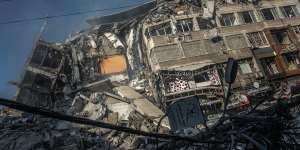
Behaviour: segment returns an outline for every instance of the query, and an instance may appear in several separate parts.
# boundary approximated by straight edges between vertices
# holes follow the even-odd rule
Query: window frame
[[[243,11],[238,13],[239,15],[239,16],[243,22],[241,23],[245,24],[249,24],[257,22],[257,20],[253,11],[254,10],[249,10],[247,11]],[[246,22],[245,20],[245,16],[244,18],[245,14],[246,12],[248,16],[249,14],[249,16],[251,20],[251,22]]]
[[[272,7],[270,8],[264,8],[260,9],[260,12],[264,20],[276,20],[280,17],[278,17],[278,13],[276,9],[276,7]],[[274,19],[266,19],[268,18],[264,15],[266,14],[262,12],[265,10],[269,10],[272,15],[272,18]]]
[[[236,17],[234,13],[227,13],[225,14],[221,14],[220,21],[222,26],[232,26],[237,25],[235,23],[237,18]],[[227,18],[228,20],[229,18],[230,24],[230,25],[226,23],[225,19]],[[235,20],[230,20],[233,18]],[[232,15],[231,17],[229,16]],[[226,18],[225,17],[226,15]]]
[[[282,54],[282,56],[284,59],[284,61],[286,65],[288,68],[288,70],[293,70],[300,69],[300,61],[299,52],[295,51],[291,52],[290,52]],[[296,69],[290,69],[290,65],[296,65]],[[296,63],[292,63],[292,64],[290,63],[294,61],[296,61]],[[288,56],[289,55],[291,56]],[[296,60],[293,60],[294,59]]]
[[[274,42],[275,43],[278,45],[287,45],[292,43],[292,42],[291,38],[290,38],[287,30],[273,30],[272,32],[271,30],[271,35]],[[284,38],[281,37],[286,37],[288,40],[289,41],[285,41],[289,43],[283,43]],[[282,38],[280,41],[279,37]],[[284,33],[286,35],[284,36],[283,35]],[[279,35],[280,33],[281,35]]]
[[[254,70],[252,69],[253,65],[253,63],[251,59],[245,59],[238,61],[238,65],[239,71],[241,75],[245,75],[254,73]],[[241,66],[243,65],[248,65],[246,69],[248,71],[244,72],[245,71]]]
[[[191,18],[187,18],[185,19],[177,20],[176,22],[176,26],[175,24],[177,32],[181,33],[185,33],[193,31],[194,26],[193,23],[193,19]],[[181,31],[179,31],[179,28],[181,28]]]
[[[291,18],[299,16],[299,13],[297,8],[296,5],[288,5],[286,6],[281,6],[280,9],[281,11],[284,16],[284,18]],[[285,8],[287,8],[290,7],[292,11],[294,16],[288,16],[288,15]]]
[[[252,32],[246,33],[246,35],[247,39],[251,46],[253,46],[257,48],[262,48],[267,47],[269,46],[269,42],[264,32],[262,31],[258,31],[256,32]],[[254,46],[253,42],[250,40],[250,34],[254,34],[257,33],[260,40],[263,45],[259,45],[257,43],[256,45],[257,41]]]
[[[260,61],[263,67],[263,69],[268,75],[273,76],[280,73],[279,67],[276,62],[274,55],[273,57],[271,57],[261,58]],[[274,69],[273,71],[272,64],[269,62],[274,62],[275,68],[276,66],[276,72]],[[272,70],[270,69],[271,67],[272,69]]]
[[[156,25],[148,27],[147,30],[148,33],[146,34],[150,37],[161,36],[171,35],[173,33],[171,23],[169,20],[168,22],[166,22]],[[160,31],[163,31],[164,34],[161,34]],[[169,28],[170,32],[168,30]]]
[[[213,26],[209,20],[201,18],[202,17],[197,17],[197,22],[200,29],[201,30],[208,30],[213,28]]]

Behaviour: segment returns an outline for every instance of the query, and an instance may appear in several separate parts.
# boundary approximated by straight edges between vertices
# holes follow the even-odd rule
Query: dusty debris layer
[[[166,112],[171,124],[170,126],[167,118],[162,120],[162,131],[175,130],[196,126],[204,122],[213,120],[222,111],[224,93],[227,89],[224,81],[225,61],[231,56],[239,61],[239,69],[237,79],[233,86],[234,92],[229,105],[230,110],[240,110],[256,103],[256,101],[271,96],[287,98],[297,95],[299,69],[300,7],[299,2],[295,0],[216,0],[177,0],[171,1],[159,0],[150,2],[138,7],[113,15],[94,18],[87,21],[94,27],[71,36],[63,43],[48,43],[44,41],[38,41],[28,62],[23,79],[18,85],[19,89],[16,100],[31,105],[45,107],[78,116],[99,120],[104,120],[112,123],[150,131],[154,131],[159,120]],[[114,138],[106,140],[120,140],[120,133]],[[137,147],[145,141],[136,140],[140,144],[133,144]],[[205,115],[194,115],[203,111]],[[194,107],[197,103],[201,106]]]
[[[100,135],[106,131],[99,129],[94,129],[90,127],[80,128],[67,122],[40,117],[29,114],[21,114],[7,109],[0,112],[0,142],[1,144],[0,149],[5,150],[31,150],[35,149],[44,150],[54,149],[61,150],[77,150],[81,149],[98,150],[114,149],[113,145],[109,142],[104,140]],[[107,136],[112,136],[108,134]]]

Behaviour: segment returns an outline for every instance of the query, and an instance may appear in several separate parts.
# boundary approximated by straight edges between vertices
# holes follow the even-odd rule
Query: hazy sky
[[[24,65],[27,58],[30,53],[34,43],[45,20],[29,21],[17,23],[5,24],[1,24],[1,23],[14,20],[48,16],[57,15],[73,12],[104,9],[111,8],[115,8],[124,6],[141,4],[151,0],[0,0],[0,49],[1,53],[0,58],[0,96],[10,98],[15,95],[15,88],[7,82],[12,80],[19,81],[24,69]],[[122,9],[116,9],[108,11],[97,12],[81,15],[71,16],[52,19],[47,20],[48,24],[42,36],[44,40],[52,42],[58,42],[63,40],[69,36],[72,33],[88,27],[85,21],[88,18],[95,16],[107,15],[116,12],[122,11]]]

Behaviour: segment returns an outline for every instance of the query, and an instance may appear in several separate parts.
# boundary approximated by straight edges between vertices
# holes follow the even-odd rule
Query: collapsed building
[[[37,42],[29,59],[21,82],[17,84],[19,88],[16,101],[36,106],[44,106],[68,113],[97,120],[109,120],[113,119],[112,123],[124,124],[124,121],[131,127],[153,131],[158,124],[160,118],[167,114],[168,118],[163,120],[162,126],[166,129],[178,130],[203,124],[222,112],[224,93],[228,90],[224,81],[226,62],[229,57],[238,60],[239,68],[237,78],[233,85],[234,94],[228,107],[235,108],[246,107],[257,99],[276,95],[276,89],[290,89],[281,96],[289,97],[297,95],[297,87],[300,72],[299,68],[300,8],[299,2],[295,0],[204,0],[157,0],[113,15],[91,18],[87,22],[93,26],[72,36],[62,43],[48,43],[42,40]],[[287,87],[282,87],[283,83],[287,83]]]

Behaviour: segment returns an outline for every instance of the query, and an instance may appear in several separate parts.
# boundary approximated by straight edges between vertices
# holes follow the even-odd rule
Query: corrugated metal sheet
[[[191,127],[195,127],[197,125],[205,122],[204,116],[202,110],[200,106],[199,101],[196,97],[192,97],[188,98],[180,100],[169,106],[167,115],[168,115],[170,125],[172,130],[178,130]]]

